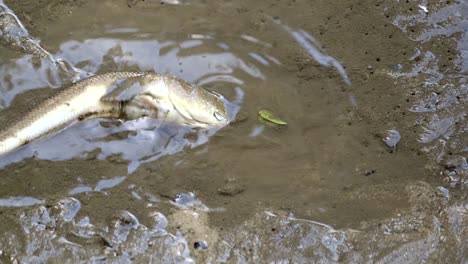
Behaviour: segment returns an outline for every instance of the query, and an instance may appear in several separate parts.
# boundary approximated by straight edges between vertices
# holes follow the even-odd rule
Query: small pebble
[[[208,247],[207,243],[205,241],[201,241],[199,242],[194,242],[194,248],[198,250],[201,249],[207,249]]]
[[[401,137],[398,131],[393,129],[387,131],[387,135],[383,140],[388,147],[395,149],[401,138]]]
[[[236,179],[228,179],[225,185],[218,189],[218,193],[222,195],[229,196],[233,196],[240,193],[244,191],[244,187],[239,183],[238,183]]]

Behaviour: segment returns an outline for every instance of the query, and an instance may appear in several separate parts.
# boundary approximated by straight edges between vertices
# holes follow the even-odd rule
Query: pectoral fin
[[[125,102],[129,101],[138,95],[144,92],[146,88],[145,85],[145,79],[141,76],[137,76],[135,77],[131,77],[121,80],[116,81],[108,90],[104,96],[100,98],[101,101],[106,102]]]

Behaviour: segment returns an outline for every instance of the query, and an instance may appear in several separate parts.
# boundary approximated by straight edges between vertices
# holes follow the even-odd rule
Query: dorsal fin
[[[148,82],[144,75],[139,76],[130,77],[116,81],[112,85],[104,96],[100,98],[101,101],[108,102],[125,102],[129,101],[146,90],[145,84]]]

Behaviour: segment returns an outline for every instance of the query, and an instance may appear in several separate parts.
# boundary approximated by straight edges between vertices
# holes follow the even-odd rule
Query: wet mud
[[[57,60],[63,60],[66,66],[61,68],[24,50],[12,49],[7,43],[0,47],[0,106],[0,121],[3,125],[19,117],[24,109],[64,85],[87,73],[138,70],[170,73],[242,102],[236,122],[212,135],[187,135],[171,127],[158,127],[150,121],[127,122],[115,124],[108,120],[95,120],[74,126],[53,137],[24,148],[1,161],[0,180],[0,254],[3,261],[36,262],[52,261],[93,262],[243,263],[274,262],[305,263],[416,263],[463,263],[466,259],[467,222],[466,107],[467,42],[466,26],[468,7],[464,2],[388,1],[234,1],[33,1],[3,1],[18,17],[34,39]],[[262,123],[256,114],[262,109],[268,109],[289,123],[282,127]]]

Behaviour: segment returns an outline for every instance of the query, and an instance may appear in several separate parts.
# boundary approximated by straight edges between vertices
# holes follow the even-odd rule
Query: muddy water
[[[463,262],[466,236],[466,140],[466,111],[466,53],[466,4],[455,2],[429,6],[424,2],[396,3],[389,1],[363,3],[358,1],[268,1],[262,2],[174,1],[51,1],[46,4],[34,1],[4,1],[54,60],[23,49],[13,49],[9,43],[0,48],[1,124],[20,117],[25,108],[55,91],[49,87],[58,87],[92,74],[113,71],[153,71],[172,74],[225,95],[240,106],[236,121],[214,134],[195,134],[149,120],[119,123],[107,120],[95,120],[78,124],[49,139],[29,145],[2,159],[0,191],[1,232],[5,233],[0,243],[3,261],[75,261],[231,262],[288,261],[292,263],[329,262],[441,262],[448,254],[453,262]],[[284,128],[258,121],[257,111],[268,108],[289,123]],[[435,23],[443,23],[446,30],[428,33]],[[450,24],[441,14],[452,14]],[[422,111],[420,105],[426,106],[434,111]]]

